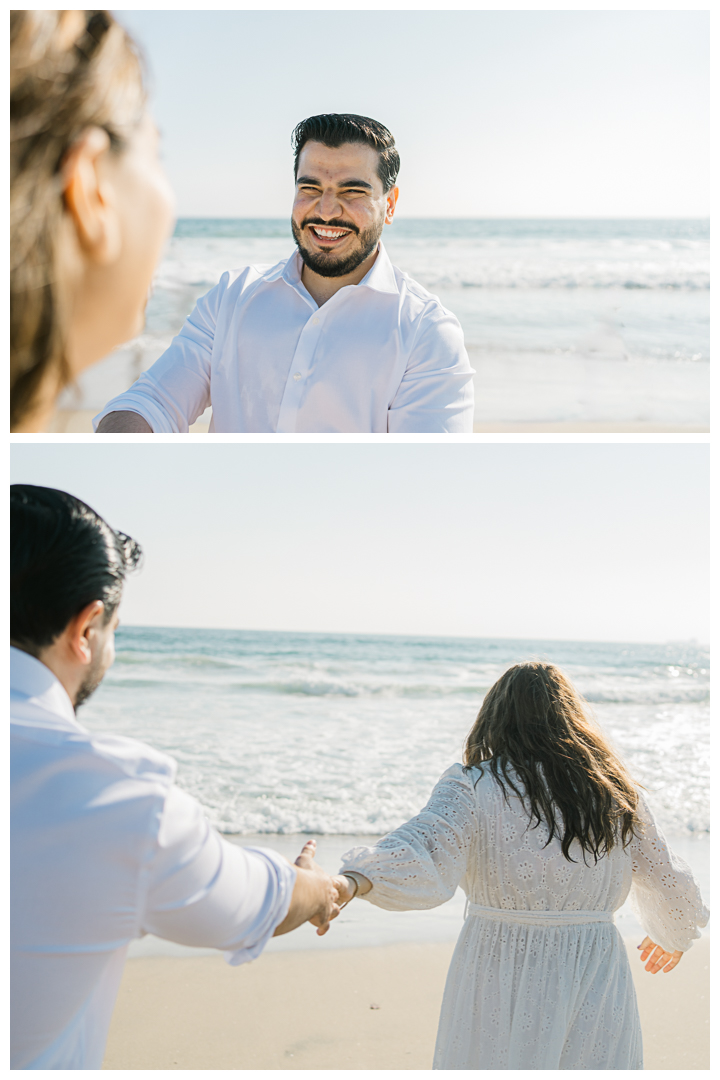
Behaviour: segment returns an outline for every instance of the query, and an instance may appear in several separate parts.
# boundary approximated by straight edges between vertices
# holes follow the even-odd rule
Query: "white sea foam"
[[[535,642],[517,642],[137,629],[120,628],[117,663],[80,718],[92,727],[126,733],[157,745],[178,758],[180,784],[199,798],[214,822],[228,833],[384,833],[419,810],[443,769],[461,758],[463,742],[487,689],[511,662],[543,655],[564,667],[591,703],[596,717],[650,794],[664,825],[673,835],[702,836],[709,830],[708,657],[697,645],[624,646]]]
[[[654,242],[580,241],[547,242],[542,240],[503,242],[456,238],[446,241],[432,237],[412,239],[395,238],[389,231],[384,241],[392,261],[429,289],[468,288],[551,289],[599,288],[708,290],[709,286],[709,251],[706,241],[687,242],[680,246]],[[213,287],[224,271],[248,265],[269,266],[287,258],[295,248],[291,240],[282,238],[175,237],[157,273],[156,288],[179,289],[189,286]]]

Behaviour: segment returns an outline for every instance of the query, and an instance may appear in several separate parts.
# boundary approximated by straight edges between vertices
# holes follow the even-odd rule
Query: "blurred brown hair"
[[[490,688],[464,746],[464,768],[487,766],[508,799],[507,787],[522,800],[535,829],[543,820],[549,828],[548,845],[556,834],[561,838],[562,854],[571,862],[570,847],[574,840],[597,861],[617,844],[620,837],[624,848],[640,828],[637,817],[638,793],[627,771],[588,714],[586,704],[564,674],[553,664],[531,661],[513,666]]]
[[[11,72],[11,429],[35,408],[40,387],[50,375],[59,389],[70,381],[65,352],[67,314],[59,252],[64,211],[62,167],[66,152],[87,127],[103,127],[110,139],[111,151],[121,152],[133,128],[140,122],[146,105],[140,57],[130,37],[106,11],[46,11],[24,10],[10,12]]]

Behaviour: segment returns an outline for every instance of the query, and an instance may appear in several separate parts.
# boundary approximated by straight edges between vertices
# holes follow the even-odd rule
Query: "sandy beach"
[[[254,963],[231,969],[219,955],[139,957],[128,961],[114,1014],[103,1068],[110,1069],[430,1069],[446,971],[454,948],[447,942],[330,950],[316,953],[306,950],[268,953]],[[644,1039],[646,1069],[709,1069],[709,936],[698,940],[672,974],[651,976],[642,969],[633,940],[626,940],[637,991]]]
[[[491,350],[469,347],[468,352],[475,374],[475,407],[474,430],[489,432],[705,432],[709,430],[709,365],[704,363],[641,360],[590,351],[578,354],[514,353],[497,354]]]
[[[538,422],[489,421],[474,423],[474,433],[600,433],[604,432],[625,433],[682,433],[707,432],[710,428],[699,425],[664,425],[654,421],[632,422],[606,421],[572,421]],[[92,433],[92,417],[96,414],[94,410],[58,410],[52,430],[55,433]],[[200,420],[190,427],[190,433],[207,433],[209,425],[207,421]]]
[[[475,373],[475,433],[700,433],[709,431],[709,365],[704,362],[636,359],[626,356],[618,342],[601,340],[579,352],[499,351],[468,345],[468,354]],[[56,433],[92,433],[92,419],[109,399],[125,390],[157,357],[130,345],[116,351],[80,376],[76,388],[64,391],[52,430]],[[193,433],[207,433],[211,415],[209,408],[189,430]]]

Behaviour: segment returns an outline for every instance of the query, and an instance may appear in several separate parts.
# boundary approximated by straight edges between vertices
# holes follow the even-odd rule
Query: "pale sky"
[[[695,444],[229,444],[33,444],[11,444],[11,481],[61,487],[89,503],[115,527],[137,537],[146,552],[143,569],[129,579],[120,617],[129,625],[142,625],[608,641],[708,640],[708,446]]]
[[[319,112],[356,112],[378,119],[392,130],[402,159],[399,213],[409,217],[641,217],[706,216],[709,212],[708,144],[709,13],[701,11],[239,11],[172,11],[116,11],[143,47],[152,76],[152,108],[164,136],[165,165],[177,194],[179,216],[287,217],[293,192],[290,134],[297,121]]]

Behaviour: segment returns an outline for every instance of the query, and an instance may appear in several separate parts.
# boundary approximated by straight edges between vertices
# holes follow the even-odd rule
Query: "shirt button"
[[[315,325],[319,325],[319,319],[316,317],[315,316],[312,320],[312,324]]]
[[[297,381],[301,379],[302,378],[302,374],[298,372],[295,372],[293,376],[294,380]]]

